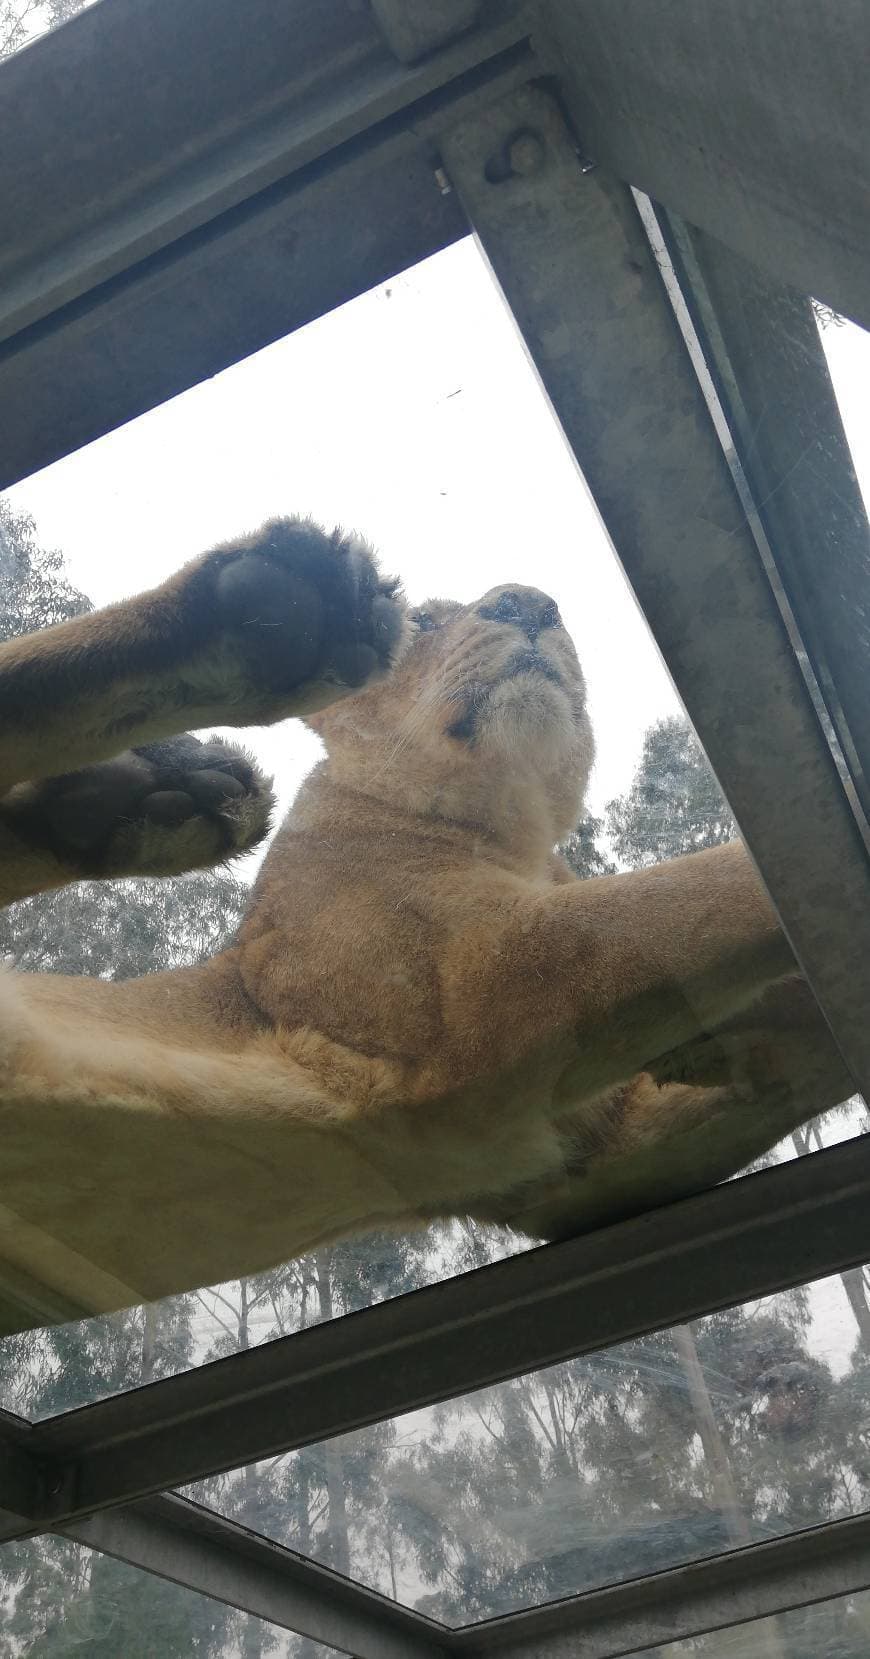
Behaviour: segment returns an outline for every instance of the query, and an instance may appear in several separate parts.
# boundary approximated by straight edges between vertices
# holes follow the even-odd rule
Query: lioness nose
[[[506,589],[494,599],[485,601],[479,608],[478,613],[482,618],[501,623],[512,623],[521,628],[532,643],[543,629],[561,625],[561,619],[557,606],[549,596],[534,588],[522,587],[515,589]]]

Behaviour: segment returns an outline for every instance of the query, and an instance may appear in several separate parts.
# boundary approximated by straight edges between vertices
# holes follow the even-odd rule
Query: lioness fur
[[[6,892],[12,896],[87,874],[212,862],[262,834],[269,789],[243,758],[160,746],[183,720],[231,723],[301,712],[322,736],[328,756],[309,776],[268,854],[236,940],[206,965],[124,982],[8,973],[0,984],[0,1329],[78,1316],[257,1271],[343,1235],[466,1214],[552,1239],[692,1191],[735,1171],[797,1123],[850,1093],[851,1081],[796,975],[792,957],[743,846],[732,844],[636,873],[579,882],[552,849],[578,821],[594,752],[583,675],[553,600],[534,589],[509,583],[467,606],[432,605],[410,628],[394,587],[382,582],[362,546],[286,520],[205,559],[151,596],[0,648],[0,693],[8,713],[2,752],[12,790],[0,801]],[[285,629],[262,663],[245,630],[268,624]],[[122,732],[141,746],[118,760]],[[86,769],[71,775],[60,754]]]

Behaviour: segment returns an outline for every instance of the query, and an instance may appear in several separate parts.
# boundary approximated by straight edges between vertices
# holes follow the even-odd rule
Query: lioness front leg
[[[796,972],[793,957],[743,845],[733,843],[629,874],[610,876],[553,889],[524,910],[502,936],[497,953],[498,972],[488,997],[487,1026],[492,1054],[507,1063],[547,1044],[566,1061],[557,1088],[557,1106],[592,1097],[648,1068],[657,1057],[709,1031],[783,977]]]
[[[715,1086],[666,1084],[660,1088],[649,1074],[642,1074],[598,1104],[589,1125],[582,1114],[564,1121],[565,1168],[558,1174],[505,1195],[492,1216],[535,1238],[561,1239],[698,1192],[739,1172],[802,1124],[847,1100],[854,1085],[805,983],[790,979],[772,987],[758,1005],[727,1022],[722,1031],[731,1070],[727,1081]]]
[[[324,532],[305,520],[281,519],[207,554],[149,593],[0,646],[0,792],[21,781],[57,776],[178,732],[183,726],[262,723],[313,711],[390,667],[406,635],[405,613],[394,583],[382,579],[369,549],[356,537]]]

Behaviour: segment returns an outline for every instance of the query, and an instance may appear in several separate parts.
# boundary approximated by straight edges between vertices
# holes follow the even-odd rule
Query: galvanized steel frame
[[[25,1525],[64,1525],[73,1518],[342,1433],[744,1301],[822,1277],[870,1259],[870,1141],[868,1137],[718,1188],[577,1239],[547,1246],[26,1428],[15,1440],[40,1473],[24,1511]]]
[[[471,1659],[500,1655],[513,1659],[533,1654],[536,1659],[612,1659],[696,1635],[760,1619],[865,1589],[870,1582],[870,1517],[860,1516],[726,1553],[497,1620],[456,1633],[452,1650]]]
[[[704,1632],[772,1616],[811,1603],[864,1590],[870,1585],[870,1516],[861,1516],[797,1533],[458,1630],[436,1624],[179,1498],[165,1498],[102,1515],[67,1531],[69,1537],[322,1642],[367,1659],[435,1659],[438,1654],[477,1659],[504,1654],[505,1659],[610,1659]]]
[[[445,1652],[444,1628],[421,1615],[182,1498],[166,1496],[98,1515],[64,1530],[67,1537],[331,1647],[368,1659],[436,1659]]]
[[[440,188],[425,121],[444,99],[463,100],[531,58],[518,0],[489,0],[485,25],[419,63],[399,64],[365,6],[322,0],[314,7],[285,0],[188,0],[105,0],[0,67],[0,223],[0,489],[355,296],[467,233],[457,198]]]
[[[737,440],[720,440],[630,190],[585,162],[553,96],[539,85],[511,92],[452,128],[442,144],[446,163],[647,621],[763,876],[793,949],[858,1085],[870,1092],[870,1025],[864,981],[867,935],[854,920],[870,914],[870,864],[862,831],[846,793],[758,545],[756,507],[748,493],[739,494],[727,452]],[[493,163],[516,133],[537,135],[541,156],[533,171],[500,173]]]
[[[822,8],[812,0],[731,0],[715,9],[691,0],[607,0],[545,0],[535,42],[560,77],[562,93],[587,156],[753,262],[779,282],[819,299],[866,327],[870,326],[870,217],[865,210],[870,150],[870,103],[865,94],[870,65],[870,16],[862,0],[831,0]]]
[[[787,113],[762,157],[784,188],[773,207],[766,178],[746,178],[744,129],[719,124],[721,172],[739,176],[743,206],[700,186],[684,87],[677,74],[668,149],[640,151],[649,116],[626,40],[644,40],[644,8],[623,0],[606,10],[558,0],[530,9],[457,0],[410,10],[379,0],[376,9],[401,67],[364,16],[342,38],[339,0],[313,14],[258,0],[265,50],[239,93],[231,0],[207,0],[209,35],[185,114],[185,162],[158,147],[135,177],[120,147],[115,178],[84,166],[62,235],[48,211],[17,250],[0,304],[0,425],[8,441],[7,481],[93,436],[460,235],[471,222],[498,277],[640,601],[749,840],[800,959],[855,1076],[870,1079],[865,952],[855,917],[868,914],[868,871],[858,809],[866,803],[867,685],[833,650],[850,590],[842,582],[807,606],[808,566],[782,548],[803,507],[779,487],[801,432],[758,439],[759,409],[796,367],[769,353],[753,381],[759,335],[746,334],[743,298],[799,321],[831,485],[848,508],[843,570],[854,586],[863,564],[867,526],[802,302],[676,217],[693,217],[745,254],[762,225],[757,257],[772,270],[859,315],[868,260],[859,225],[841,213],[831,236],[825,159],[803,171],[786,163]],[[176,1498],[141,1495],[860,1262],[870,1256],[870,1142],[763,1174],[577,1241],[535,1253],[41,1425],[0,1420],[0,1536],[52,1528],[365,1659],[444,1652],[616,1655],[867,1585],[867,1520],[836,1524],[453,1633]],[[126,85],[126,139],[139,143],[156,93],[174,107],[172,7],[167,0],[111,0],[0,72],[21,107],[59,85],[72,53],[95,83]],[[627,186],[588,165],[590,149],[630,182],[656,189],[670,210],[658,220],[671,266],[728,428],[724,451]],[[818,95],[847,52],[860,62],[867,12],[841,0],[820,57],[810,18],[796,57]],[[655,17],[657,74],[664,29],[683,39],[698,17],[691,0],[673,0]],[[74,110],[46,137],[47,175],[61,185]],[[860,154],[860,108],[838,105],[840,154]],[[267,56],[277,39],[299,47],[300,73],[272,75]],[[760,62],[758,8],[735,0],[725,35],[729,52],[749,12]],[[518,84],[543,71],[555,74],[574,132],[547,87]],[[212,313],[191,330],[191,304],[207,274]],[[637,131],[620,119],[614,84],[641,112]],[[129,75],[129,31],[141,31],[138,92]],[[795,654],[794,617],[808,634],[809,677]],[[726,599],[747,631],[738,665]],[[713,72],[709,41],[695,40],[697,73]],[[856,183],[848,167],[836,183],[839,206]],[[814,684],[840,743],[833,757]],[[762,706],[771,739],[758,744]]]
[[[367,1659],[391,1659],[396,1640],[424,1656],[449,1643],[447,1630],[183,1500],[146,1494],[479,1386],[853,1265],[870,1256],[870,1145],[870,1138],[775,1168],[581,1239],[542,1249],[36,1425],[0,1417],[1,1535],[7,1539],[52,1529]],[[599,1654],[625,1652],[640,1618],[661,1627],[669,1586],[680,1587],[683,1629],[689,1619],[727,1623],[841,1592],[833,1568],[814,1579],[806,1563],[814,1551],[841,1564],[850,1588],[860,1587],[866,1553],[852,1550],[852,1535],[831,1527],[724,1555],[701,1569],[700,1563],[467,1630],[463,1642],[511,1646],[514,1620],[525,1620],[535,1645],[559,1628],[592,1645],[571,1650]],[[795,1578],[792,1548],[800,1554],[799,1598],[794,1601]],[[746,1587],[743,1599],[734,1602],[733,1575]]]

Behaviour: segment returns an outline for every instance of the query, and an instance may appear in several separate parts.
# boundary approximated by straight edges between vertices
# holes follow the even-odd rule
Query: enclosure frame
[[[14,233],[0,264],[0,486],[11,483],[467,234],[476,233],[825,1018],[859,1086],[870,1088],[867,956],[854,917],[869,914],[870,695],[860,671],[869,636],[856,596],[868,556],[868,526],[805,294],[870,323],[870,226],[857,208],[870,154],[866,82],[870,26],[863,0],[833,0],[821,25],[810,0],[736,1],[702,24],[695,0],[643,2],[376,0],[373,13],[333,0],[248,0],[243,62],[235,0],[189,0],[182,24],[175,0],[104,0],[0,68],[0,209]],[[750,1177],[568,1243],[554,1245],[36,1425],[0,1415],[0,1539],[52,1530],[362,1659],[496,1654],[603,1659],[870,1587],[870,1516],[833,1523],[455,1631],[438,1624],[175,1495],[168,1488],[870,1260],[870,1140]],[[832,579],[814,586],[811,552],[825,545]],[[797,411],[799,390],[813,408],[812,456]],[[714,592],[735,607],[706,605],[703,639],[691,620]],[[790,30],[789,75],[781,73],[782,30]],[[745,42],[751,29],[754,76],[746,75]],[[731,76],[728,105],[711,91]],[[850,627],[858,649],[836,649]],[[828,499],[813,491],[822,464]]]

